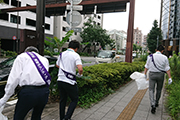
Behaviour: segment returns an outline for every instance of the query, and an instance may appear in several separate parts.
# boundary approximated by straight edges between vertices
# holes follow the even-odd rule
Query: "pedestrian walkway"
[[[91,107],[87,109],[77,108],[76,108],[72,118],[72,120],[171,120],[164,108],[164,103],[163,105],[164,97],[164,93],[162,90],[162,96],[159,103],[159,107],[156,109],[156,113],[155,114],[151,114],[151,110],[149,98],[148,89],[138,91],[137,88],[136,84],[134,80],[133,80],[127,84],[119,89],[114,93],[101,100],[101,101],[95,104]],[[42,116],[42,120],[59,120],[59,104],[57,103],[50,103],[52,104],[47,104],[43,112]],[[8,116],[9,120],[13,120],[14,106],[9,106],[4,109],[3,114],[7,116]],[[31,120],[29,116],[27,116],[27,120]]]

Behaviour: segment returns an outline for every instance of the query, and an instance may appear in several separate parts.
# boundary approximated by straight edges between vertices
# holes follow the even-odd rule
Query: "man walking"
[[[156,107],[158,107],[159,101],[161,94],[162,89],[164,81],[164,76],[166,72],[170,80],[168,80],[169,84],[172,82],[170,71],[170,68],[168,58],[164,55],[162,54],[164,50],[164,47],[161,45],[159,45],[157,49],[156,53],[152,54],[149,56],[145,65],[145,76],[147,72],[149,69],[149,95],[151,107],[152,107],[151,112],[153,115],[156,111]],[[155,86],[156,84],[156,99],[154,99]]]
[[[74,41],[70,41],[69,45],[67,50],[61,53],[56,63],[56,65],[59,69],[58,78],[58,86],[60,94],[60,104],[59,108],[60,112],[60,120],[70,120],[73,113],[76,107],[78,100],[78,91],[76,79],[76,68],[78,68],[78,74],[81,75],[82,75],[83,71],[81,59],[78,53],[76,53],[79,48],[80,45],[78,41],[72,40]],[[68,95],[70,97],[71,101],[66,114],[65,113],[65,109]]]
[[[5,95],[0,100],[0,107],[4,105],[7,100],[11,97],[14,92],[14,91],[18,84],[21,88],[20,92],[18,94],[18,100],[15,109],[14,120],[24,120],[24,119],[26,115],[31,109],[33,110],[31,118],[31,120],[41,120],[41,115],[44,108],[48,100],[49,93],[49,89],[48,86],[50,83],[50,77],[48,71],[49,67],[49,63],[47,59],[44,57],[38,54],[38,49],[32,46],[31,46],[27,48],[26,48],[25,52],[18,55],[14,62],[10,73],[7,82],[5,89]]]

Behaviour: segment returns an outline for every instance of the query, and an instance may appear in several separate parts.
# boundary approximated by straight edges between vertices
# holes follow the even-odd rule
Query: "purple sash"
[[[48,87],[49,87],[50,83],[51,83],[51,79],[50,75],[44,66],[36,55],[32,52],[26,52],[31,58],[32,59],[40,74],[43,79]]]
[[[61,68],[61,69],[64,73],[67,78],[72,80],[76,81],[76,75],[73,74],[66,71]],[[60,58],[62,62],[62,53],[60,53]],[[63,63],[61,64],[63,65]],[[63,67],[63,68],[64,68],[65,67]]]

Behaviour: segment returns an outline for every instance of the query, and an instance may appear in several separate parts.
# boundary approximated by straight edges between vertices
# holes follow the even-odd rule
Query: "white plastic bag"
[[[131,74],[130,77],[130,78],[135,80],[137,85],[139,91],[140,90],[147,89],[149,86],[149,81],[147,81],[144,74],[139,72],[135,72]]]
[[[4,106],[0,107],[0,120],[8,120],[7,116],[4,116],[2,113],[2,112],[4,108]]]

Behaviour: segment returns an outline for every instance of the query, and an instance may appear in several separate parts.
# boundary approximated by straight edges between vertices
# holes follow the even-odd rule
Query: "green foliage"
[[[4,1],[2,0],[0,0],[0,3],[4,3]]]
[[[174,82],[170,85],[166,86],[167,87],[167,91],[169,94],[169,96],[167,98],[167,103],[166,105],[169,110],[169,113],[174,120],[179,120],[180,118],[179,113],[180,115],[180,79],[176,79],[176,81],[172,81]]]
[[[171,85],[166,84],[167,91],[169,95],[167,98],[167,103],[166,105],[169,110],[169,113],[174,120],[179,120],[180,118],[179,113],[180,115],[180,70],[179,72],[180,68],[180,60],[179,56],[176,55],[174,51],[173,54],[173,55],[170,59],[169,57],[169,62],[171,70],[171,74],[173,81]]]
[[[134,58],[134,61],[141,61],[144,62],[142,61],[146,62],[147,58],[148,54],[149,55],[146,51],[146,54],[140,54],[140,58]]]
[[[45,38],[49,39],[44,41],[46,46],[48,46],[44,48],[47,50],[48,50],[53,53],[54,51],[53,52],[54,48],[57,48],[59,51],[61,48],[64,44],[64,43],[68,41],[70,36],[72,36],[73,32],[73,30],[69,30],[71,31],[68,31],[63,39],[64,40],[61,40],[56,37],[52,38],[48,37]]]
[[[44,55],[46,55],[53,56],[52,52],[48,51],[50,50],[44,49]]]
[[[6,51],[2,50],[2,52],[3,56],[8,57],[18,56],[17,55],[17,53],[13,51],[8,51],[10,50]]]
[[[95,103],[100,100],[104,97],[112,93],[122,85],[126,83],[131,80],[129,76],[135,71],[141,71],[145,68],[144,67],[145,62],[135,62],[131,63],[122,62],[118,63],[107,63],[90,66],[86,66],[82,68],[84,69],[83,76],[85,76],[81,78],[77,78],[78,85],[79,91],[79,98],[78,105],[81,107],[86,107],[84,108],[91,106],[92,103]],[[53,73],[52,78],[52,82],[50,87],[51,91],[51,96],[58,96],[58,92],[56,84],[57,77],[57,69],[53,69],[55,70]],[[54,78],[55,73],[56,75]]]
[[[152,29],[151,29],[149,34],[147,36],[147,46],[151,52],[152,53],[154,53],[157,46],[157,37],[158,39],[158,45],[162,44],[161,43],[160,41],[162,40],[162,32],[160,28],[158,28],[158,24],[157,20],[154,20]]]
[[[110,39],[111,43],[108,45],[112,48],[110,48],[111,50],[116,47],[116,43],[114,39]]]
[[[90,17],[90,19],[88,19],[88,21],[84,23],[83,30],[80,34],[81,38],[83,39],[82,43],[90,42],[89,43],[89,44],[95,42],[99,42],[103,49],[105,46],[106,45],[107,45],[111,43],[112,42],[109,35],[108,36],[105,29],[102,29],[102,27],[98,25],[94,24],[93,25],[93,21]]]
[[[178,57],[175,53],[175,51],[173,51],[173,55],[170,59],[169,57],[169,62],[171,69],[171,75],[172,75],[174,80],[180,79],[180,60],[179,55]]]

